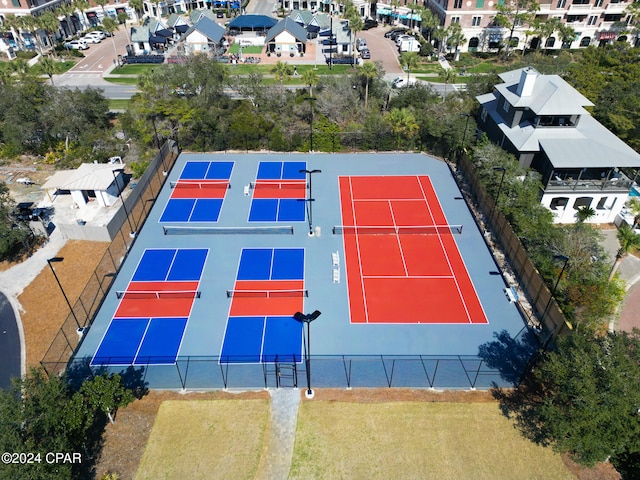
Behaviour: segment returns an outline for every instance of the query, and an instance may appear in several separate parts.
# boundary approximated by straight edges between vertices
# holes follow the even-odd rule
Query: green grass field
[[[499,480],[571,480],[575,478],[564,465],[560,456],[521,437],[511,422],[502,415],[497,403],[398,402],[379,403],[332,402],[315,400],[302,402],[299,410],[295,445],[289,479],[294,480],[334,479]],[[269,400],[203,400],[199,401],[167,401],[161,405],[135,478],[139,480],[162,478],[208,479],[212,478],[239,479],[254,479],[267,441],[270,418]]]
[[[408,402],[386,403],[347,403],[314,401],[302,403],[299,410],[296,441],[290,476],[290,480],[334,479],[473,480],[568,480],[576,478],[565,468],[560,456],[548,449],[537,446],[521,437],[510,421],[501,415],[496,403],[432,403]]]
[[[152,431],[135,478],[136,480],[153,479],[229,479],[254,479],[260,461],[266,428],[269,417],[269,402],[265,400],[208,400],[206,401],[167,401],[162,404],[156,417]]]
[[[261,54],[264,49],[264,46],[244,46],[242,49],[244,55]],[[240,45],[238,43],[234,43],[229,47],[228,52],[230,54],[238,54],[240,49]]]
[[[110,99],[109,102],[109,110],[112,111],[123,111],[127,109],[130,100],[126,99]]]

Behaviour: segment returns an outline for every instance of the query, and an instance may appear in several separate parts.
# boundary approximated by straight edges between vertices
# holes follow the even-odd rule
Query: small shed
[[[64,170],[56,172],[41,188],[45,191],[51,202],[57,195],[71,195],[76,207],[80,208],[94,201],[100,206],[107,207],[114,204],[125,183],[123,173],[123,165],[83,163],[77,170]]]

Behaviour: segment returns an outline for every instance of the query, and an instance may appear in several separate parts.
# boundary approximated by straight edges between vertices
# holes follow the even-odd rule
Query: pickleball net
[[[232,235],[236,234],[245,235],[259,235],[263,234],[290,235],[294,235],[294,230],[293,226],[267,226],[245,227],[231,227],[209,226],[163,226],[163,235]]]
[[[463,225],[429,225],[427,226],[335,226],[331,229],[334,235],[350,234],[365,235],[399,235],[412,234],[423,235],[446,234],[462,234],[463,229]]]
[[[290,181],[268,180],[264,180],[262,181],[250,182],[249,186],[252,189],[279,190],[294,189],[308,189],[308,184],[304,181]]]
[[[201,292],[196,290],[178,291],[149,291],[137,290],[135,291],[116,291],[116,296],[118,299],[133,300],[162,300],[185,299],[195,299],[200,298]]]
[[[171,181],[169,186],[173,189],[187,188],[191,189],[195,188],[204,189],[230,189],[231,185],[228,181],[210,180],[180,180],[176,181]]]
[[[254,290],[239,289],[235,290],[227,290],[225,295],[229,298],[275,298],[308,297],[308,290],[304,289],[278,290]]]

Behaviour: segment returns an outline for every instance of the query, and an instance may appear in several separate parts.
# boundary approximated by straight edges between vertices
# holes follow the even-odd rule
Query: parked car
[[[219,9],[216,13],[216,18],[224,18],[224,11],[220,10]]]
[[[376,28],[378,26],[378,22],[374,19],[370,18],[366,18],[364,21],[363,31],[364,30],[368,30],[372,28]]]
[[[410,35],[406,35],[402,34],[404,35],[398,35],[394,40],[396,44],[396,46],[399,46],[401,42],[406,41],[415,40],[415,37],[414,37]]]
[[[388,31],[384,34],[385,38],[391,38],[398,34],[402,34],[408,31],[406,28],[395,28],[393,29]]]
[[[416,84],[416,79],[415,77],[407,79],[406,77],[402,76],[403,77],[398,77],[393,80],[392,84],[392,88],[403,88],[413,86],[417,85]]]
[[[398,49],[400,53],[407,52],[415,52],[415,53],[419,52],[421,48],[421,43],[416,39],[412,37],[409,39],[403,39],[398,45]]]
[[[367,48],[367,42],[365,38],[357,38],[356,41],[356,49],[359,51]]]
[[[360,55],[362,59],[369,59],[371,58],[370,51],[367,47],[364,48],[360,50]]]
[[[107,36],[111,36],[109,33],[101,30],[95,30],[87,33],[93,35],[98,35],[101,39],[105,39]]]
[[[76,50],[85,50],[89,48],[88,44],[86,42],[79,40],[73,40],[63,44],[64,48]]]
[[[101,39],[96,35],[86,35],[82,37],[78,40],[86,42],[88,44],[96,44],[101,42]]]

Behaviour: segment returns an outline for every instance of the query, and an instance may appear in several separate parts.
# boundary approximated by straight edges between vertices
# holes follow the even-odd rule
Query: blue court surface
[[[291,367],[299,385],[305,384],[305,327],[292,317],[299,308],[301,313],[322,312],[310,325],[313,386],[319,387],[485,388],[512,385],[529,358],[523,353],[532,339],[517,306],[504,294],[507,286],[446,163],[422,154],[381,153],[369,154],[206,154],[182,153],[172,168],[98,313],[76,352],[75,361],[120,373],[128,366],[139,368],[149,387],[173,389],[261,388],[277,386],[283,366]],[[429,175],[448,224],[465,226],[454,238],[489,323],[485,324],[381,323],[352,324],[350,318],[348,278],[358,278],[358,272],[349,272],[345,263],[344,235],[332,234],[332,227],[343,224],[338,177]],[[255,198],[249,185],[262,181],[306,181],[305,169],[322,171],[313,175],[312,203],[313,236],[309,234],[304,201],[288,198]],[[189,303],[182,299],[176,304],[165,299],[147,303],[117,298],[115,292],[126,292],[133,282],[160,282],[170,288],[195,282],[200,296]],[[233,187],[225,190],[221,198],[175,198],[173,184],[179,181],[228,181]],[[249,289],[303,288],[309,296],[282,299],[272,296],[249,298],[234,297],[236,287]],[[382,291],[390,305],[403,294]],[[142,311],[140,315],[115,315],[124,308]],[[184,306],[187,314],[172,314],[169,310]],[[177,229],[162,229],[169,222],[175,222]],[[187,230],[195,221],[197,229]]]

